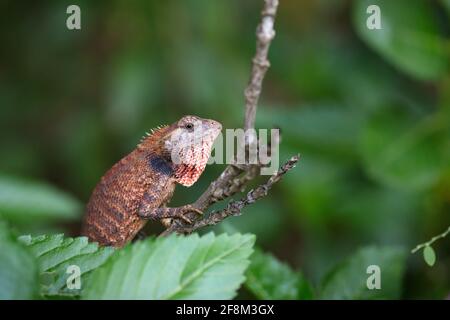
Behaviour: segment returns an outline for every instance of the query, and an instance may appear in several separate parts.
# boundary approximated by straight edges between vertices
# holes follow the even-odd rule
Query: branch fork
[[[252,61],[251,76],[244,92],[245,100],[245,111],[244,130],[254,129],[258,101],[262,90],[262,83],[267,70],[270,66],[268,55],[270,45],[275,36],[274,24],[278,6],[278,0],[266,0],[261,15],[261,21],[256,30],[256,53]],[[240,215],[243,208],[266,196],[273,185],[280,180],[283,175],[293,168],[299,160],[299,155],[295,155],[290,159],[273,175],[263,184],[250,191],[241,200],[231,200],[224,209],[212,212],[208,215],[200,218],[193,213],[189,215],[189,219],[193,221],[192,225],[176,220],[159,236],[165,236],[175,232],[185,234],[206,226],[214,225],[231,216]],[[240,192],[244,191],[249,182],[256,178],[260,174],[261,164],[254,164],[236,165],[232,164],[227,166],[217,179],[213,181],[198,199],[191,205],[196,209],[204,212],[213,204],[228,198]],[[256,136],[246,135],[245,147],[248,151],[250,145],[257,143]]]

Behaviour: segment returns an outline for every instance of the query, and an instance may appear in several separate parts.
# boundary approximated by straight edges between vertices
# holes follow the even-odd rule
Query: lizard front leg
[[[196,208],[189,204],[184,206],[176,207],[165,207],[153,208],[151,203],[143,202],[140,206],[138,211],[138,215],[142,218],[146,219],[159,220],[169,218],[173,218],[180,219],[190,224],[193,222],[185,215],[192,212],[202,215],[203,213],[202,211]]]

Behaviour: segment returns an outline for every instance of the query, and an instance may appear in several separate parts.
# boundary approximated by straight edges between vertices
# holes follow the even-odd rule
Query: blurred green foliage
[[[40,224],[49,223],[56,220],[80,220],[81,204],[71,196],[51,186],[41,183],[32,182],[28,180],[15,178],[4,176],[0,176],[0,218],[14,223],[18,225]]]
[[[0,300],[21,299],[30,299],[36,296],[38,289],[38,272],[34,257],[31,252],[21,245],[10,231],[5,223],[0,221]]]
[[[344,295],[337,289],[343,275],[333,267],[341,261],[355,268],[379,249],[357,250],[366,245],[386,246],[382,262],[396,266],[396,278],[405,270],[403,282],[396,282],[390,297],[442,299],[450,293],[450,270],[449,239],[435,243],[436,264],[430,269],[420,255],[404,256],[389,247],[398,245],[404,252],[450,226],[450,2],[446,0],[377,0],[305,1],[282,0],[276,22],[277,34],[270,51],[271,68],[267,74],[256,123],[261,128],[281,127],[282,132],[281,161],[298,152],[302,155],[300,165],[289,173],[267,198],[244,210],[244,215],[222,223],[216,229],[256,233],[258,245],[298,270],[322,292],[322,297],[357,298],[366,297],[356,288]],[[240,127],[243,121],[243,92],[248,76],[255,43],[254,30],[259,18],[261,1],[214,1],[200,0],[178,1],[75,1],[82,9],[82,31],[68,31],[65,25],[66,7],[74,1],[6,1],[0,2],[0,215],[22,233],[40,234],[50,230],[78,235],[82,208],[95,184],[107,169],[135,146],[144,132],[158,125],[172,122],[188,113],[219,120],[227,128]],[[224,166],[208,166],[199,182],[189,189],[178,187],[173,205],[193,201]],[[367,30],[367,4],[379,4],[382,15],[382,30]],[[30,292],[18,292],[19,297],[31,297],[36,287],[30,286]],[[20,259],[29,260],[26,250],[20,247]],[[19,244],[9,240],[1,246],[15,247]],[[323,284],[324,275],[335,284]],[[282,268],[282,275],[294,271]],[[0,253],[5,255],[12,251],[1,249]]]
[[[378,248],[370,247],[361,249],[345,261],[340,264],[328,274],[323,282],[321,290],[321,298],[326,299],[399,299],[401,292],[401,283],[404,266],[405,253],[400,249],[392,247],[390,248]],[[367,282],[371,282],[368,275],[375,274],[369,267],[375,265],[379,267],[380,277],[379,290],[367,290]],[[360,271],[366,269],[366,275]]]
[[[246,286],[258,299],[273,300],[305,300],[313,298],[313,291],[310,285],[301,273],[294,271],[271,255],[258,250],[253,253],[251,260],[251,264],[247,270],[246,275]]]

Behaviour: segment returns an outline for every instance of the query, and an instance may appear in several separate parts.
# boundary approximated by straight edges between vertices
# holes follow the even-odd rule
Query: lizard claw
[[[180,214],[178,217],[182,220],[188,224],[192,224],[192,221],[183,214]]]
[[[203,215],[203,211],[197,208],[192,205],[189,204],[182,207],[182,213],[184,214],[192,212],[195,213],[199,215]]]
[[[189,224],[192,224],[192,221],[185,215],[192,212],[197,214],[199,215],[203,215],[203,211],[199,210],[201,209],[196,208],[192,205],[186,205],[181,208],[182,209],[180,213],[178,214],[178,218],[182,219],[184,221]]]
[[[190,212],[192,212],[196,213],[201,216],[204,214],[202,210],[199,209],[194,207],[195,206],[189,205],[188,204],[188,208]]]

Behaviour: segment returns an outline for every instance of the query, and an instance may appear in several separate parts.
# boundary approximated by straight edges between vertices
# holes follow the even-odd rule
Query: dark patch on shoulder
[[[153,169],[157,172],[161,173],[165,175],[169,176],[173,174],[173,170],[172,167],[166,160],[161,157],[157,156],[152,156],[148,159],[150,167]]]
[[[156,200],[155,197],[147,192],[146,192],[143,197],[143,200],[147,202],[147,203],[151,203]]]

